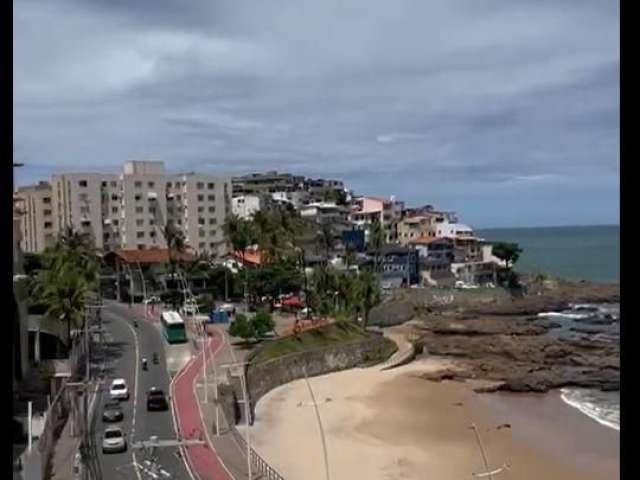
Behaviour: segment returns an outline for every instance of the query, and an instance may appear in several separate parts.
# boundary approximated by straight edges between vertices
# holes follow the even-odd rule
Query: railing
[[[253,475],[257,474],[256,479],[277,480],[284,480],[284,477],[281,475],[272,467],[251,447],[251,462]],[[243,436],[239,433],[235,427],[231,427],[231,432],[237,442],[243,451],[246,451],[246,442]]]

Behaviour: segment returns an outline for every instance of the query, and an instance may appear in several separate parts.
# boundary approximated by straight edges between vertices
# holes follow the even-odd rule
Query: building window
[[[197,209],[198,213],[202,213],[204,212],[204,208],[203,206],[199,206]]]
[[[81,207],[80,208],[80,212],[84,214],[88,214],[90,210],[88,206],[83,206]]]
[[[142,208],[144,207],[138,206],[135,211],[137,212],[135,213],[143,213],[144,209]]]
[[[208,200],[211,201],[215,201],[215,195],[208,195]]]
[[[79,200],[84,202],[88,201],[88,195],[85,193],[81,193],[83,194],[79,194]]]
[[[47,229],[52,228],[52,222],[44,222],[44,228]]]
[[[136,194],[134,197],[135,201],[141,201],[142,197],[140,194]]]
[[[209,225],[213,225],[217,224],[217,219],[215,218],[209,218]]]
[[[44,204],[51,204],[51,197],[44,197],[42,200]]]
[[[177,220],[177,224],[180,225],[182,225],[182,219],[178,218]]]
[[[204,225],[205,223],[205,219],[203,218],[198,218],[198,224],[200,225]]]
[[[138,244],[137,246],[138,250],[143,250],[145,249],[145,245],[143,244]]]
[[[210,206],[208,209],[209,212],[211,213],[215,213],[215,206]]]
[[[216,244],[214,242],[210,242],[210,244],[209,245],[211,250],[214,250],[216,248]]]
[[[107,187],[107,183],[106,181],[102,181],[101,184],[102,187],[105,188]]]
[[[87,187],[88,183],[87,184],[87,180],[80,180],[78,183],[79,187]]]
[[[176,199],[177,201],[181,201],[181,197],[182,199],[181,195],[176,195]]]
[[[205,237],[205,231],[203,230],[199,230],[199,237]]]
[[[209,233],[210,236],[214,236],[218,233],[217,232],[214,228],[214,230],[210,230]]]
[[[198,195],[197,198],[198,201],[200,202],[204,201],[204,195]]]
[[[103,239],[105,240],[109,240],[110,236],[109,232],[105,232],[103,235]]]
[[[136,222],[136,226],[143,226],[144,224],[144,220],[142,219],[137,219]]]
[[[148,188],[154,188],[155,186],[155,182],[151,181],[149,181],[148,184]]]
[[[118,207],[112,207],[111,211],[112,211],[113,214],[117,214],[118,212]]]
[[[45,216],[49,216],[52,215],[52,210],[48,209],[44,210],[43,209],[43,213]]]
[[[199,245],[199,249],[201,249],[201,250],[205,248],[206,247],[206,243],[204,242],[200,242]]]
[[[208,183],[207,185],[208,189],[212,190],[213,189],[215,188],[215,184],[213,183]]]
[[[137,188],[142,188],[142,183],[141,181],[137,181],[135,182],[134,183],[134,187]]]
[[[111,181],[110,184],[110,186],[114,188],[117,187],[117,182],[115,181]]]
[[[151,208],[150,206],[148,210],[150,214],[155,214],[156,212],[156,208],[152,206]]]
[[[114,201],[118,201],[119,199],[118,195],[116,194],[112,194],[111,196],[111,200]]]
[[[145,232],[143,231],[139,231],[137,232],[136,233],[136,238],[144,238],[145,234]]]
[[[198,182],[197,185],[196,184],[198,190],[200,190],[204,188],[204,183],[200,182]]]
[[[113,220],[113,224],[114,226],[118,226],[119,224],[119,220],[115,219],[117,220]]]
[[[169,215],[173,215],[174,213],[174,208],[172,207],[167,207],[167,212]]]
[[[151,238],[155,238],[156,237],[156,233],[155,231],[151,231],[149,234],[149,235]]]

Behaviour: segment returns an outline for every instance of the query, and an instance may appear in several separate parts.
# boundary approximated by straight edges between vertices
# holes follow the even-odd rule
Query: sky
[[[171,171],[199,171],[215,174],[238,174],[270,170],[344,180],[356,193],[394,196],[410,205],[430,205],[458,212],[462,220],[476,227],[619,224],[619,3],[611,0],[187,0],[14,0],[14,161],[26,164],[16,171],[16,184],[32,183],[63,171],[119,172],[124,161],[139,159],[163,160]]]

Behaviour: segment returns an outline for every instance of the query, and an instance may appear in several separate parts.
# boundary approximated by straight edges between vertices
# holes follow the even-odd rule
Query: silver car
[[[125,452],[127,449],[127,442],[124,434],[121,428],[117,427],[110,427],[105,430],[103,438],[102,451],[104,453],[112,453]]]

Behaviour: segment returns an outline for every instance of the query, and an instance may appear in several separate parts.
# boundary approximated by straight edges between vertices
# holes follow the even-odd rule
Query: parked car
[[[111,400],[106,403],[103,410],[102,418],[104,422],[117,422],[123,420],[123,413],[121,408],[119,402],[115,400]]]
[[[147,411],[157,410],[162,411],[168,410],[168,403],[165,395],[163,391],[153,386],[147,393]]]
[[[129,400],[129,392],[125,380],[121,378],[113,380],[110,387],[109,393],[112,400]]]
[[[110,427],[105,430],[103,438],[102,449],[103,453],[114,453],[125,452],[127,449],[127,442],[124,433],[120,427]]]

